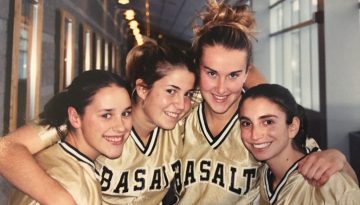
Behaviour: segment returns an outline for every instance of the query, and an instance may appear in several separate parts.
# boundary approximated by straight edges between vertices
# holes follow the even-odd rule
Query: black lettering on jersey
[[[200,177],[200,181],[209,181],[210,177],[210,176],[211,161],[210,160],[202,160],[200,163],[200,173],[201,171]]]
[[[195,175],[195,162],[192,160],[188,160],[186,164],[186,168],[184,180],[184,186],[186,186],[192,183],[195,183],[196,182]]]
[[[166,167],[164,166],[162,167],[163,171],[165,183],[165,186],[163,187],[167,188],[169,185],[169,180],[166,173]]]
[[[246,177],[246,188],[244,192],[244,196],[249,191],[251,187],[250,188],[251,184],[251,180],[256,178],[256,168],[253,168],[249,169],[244,169],[243,176]]]
[[[182,190],[181,173],[181,164],[180,160],[175,161],[172,165],[171,163],[171,167],[174,173],[174,177],[173,181],[176,183],[174,183],[176,192],[178,193]]]
[[[145,187],[145,180],[144,175],[146,174],[146,170],[144,169],[136,169],[134,175],[134,179],[136,183],[136,185],[135,185],[133,190],[136,191],[143,190]]]
[[[153,177],[150,188],[149,188],[150,190],[159,189],[157,190],[161,189],[161,169],[155,169],[154,172]]]
[[[112,171],[105,166],[102,168],[101,179],[100,183],[101,185],[101,191],[106,191],[110,188],[111,182],[112,177],[113,175]]]
[[[235,167],[231,167],[230,170],[230,184],[229,189],[230,191],[235,193],[239,195],[241,195],[241,191],[242,191],[241,187],[236,188],[235,186],[235,182],[237,169]]]
[[[219,163],[218,163],[216,167],[212,181],[214,184],[218,184],[219,186],[223,187],[225,186],[224,181],[224,165]]]
[[[128,177],[129,173],[128,171],[124,171],[121,175],[120,179],[117,186],[114,191],[114,193],[120,193],[120,188],[121,190],[122,188],[122,192],[121,193],[127,193],[129,191],[128,182]]]

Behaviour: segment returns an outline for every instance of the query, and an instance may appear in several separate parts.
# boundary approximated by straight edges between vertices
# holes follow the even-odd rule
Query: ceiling
[[[190,42],[192,38],[192,28],[193,20],[196,19],[196,15],[205,7],[207,0],[149,0],[150,20],[150,29],[152,37],[160,35],[171,38],[182,41]],[[146,0],[130,0],[129,4],[125,5],[117,4],[122,9],[132,9],[136,12],[135,19],[139,22],[140,26],[141,34],[146,35],[146,20],[145,13],[146,11],[145,6]],[[243,2],[240,0],[227,0],[226,3],[233,5],[239,2]]]

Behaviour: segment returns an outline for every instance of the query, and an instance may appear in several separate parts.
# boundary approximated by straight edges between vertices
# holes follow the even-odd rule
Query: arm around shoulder
[[[34,126],[26,125],[3,137],[0,140],[0,174],[16,187],[29,195],[38,201],[43,204],[51,204],[63,202],[70,202],[62,204],[71,204],[72,196],[65,191],[58,183],[45,173],[45,172],[37,163],[31,155],[49,146],[43,143],[44,142],[39,135],[39,132]]]

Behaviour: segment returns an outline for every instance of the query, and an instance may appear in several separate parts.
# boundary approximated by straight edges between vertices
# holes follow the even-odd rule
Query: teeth
[[[165,112],[166,115],[173,118],[176,118],[180,115],[178,113],[170,112]]]
[[[268,143],[254,144],[253,143],[254,148],[258,148],[259,149],[267,147],[271,144],[269,141]]]
[[[104,138],[108,141],[115,143],[118,143],[122,141],[124,139],[121,137],[115,137],[105,136]]]
[[[226,99],[228,97],[226,96],[213,95],[215,99],[216,100],[221,101]]]

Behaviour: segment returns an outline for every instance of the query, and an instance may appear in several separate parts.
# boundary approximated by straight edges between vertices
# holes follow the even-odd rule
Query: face
[[[240,109],[240,118],[241,136],[244,144],[257,160],[264,161],[274,160],[280,156],[284,156],[288,154],[288,151],[292,149],[291,142],[295,135],[291,125],[286,125],[286,114],[282,111],[278,105],[261,96],[257,98],[247,98]]]
[[[234,49],[228,49],[219,44],[214,46],[207,46],[203,48],[203,54],[200,63],[200,90],[206,104],[205,108],[215,113],[220,114],[228,113],[232,115],[237,109],[240,98],[243,85],[247,77],[246,66],[247,68],[247,54],[245,50],[242,51]]]
[[[125,89],[114,85],[102,88],[94,95],[90,104],[86,107],[83,115],[81,118],[81,130],[87,145],[85,149],[90,156],[97,157],[96,155],[102,154],[110,158],[115,158],[120,156],[123,150],[123,146],[129,135],[132,126],[131,109],[131,103],[129,95]]]
[[[149,122],[164,129],[173,129],[178,121],[183,117],[185,113],[189,111],[191,107],[191,98],[195,80],[194,74],[189,71],[183,66],[176,66],[176,68],[166,73],[166,75],[159,80],[155,82],[151,88],[146,90],[146,94],[143,98],[143,109],[148,121]]]

